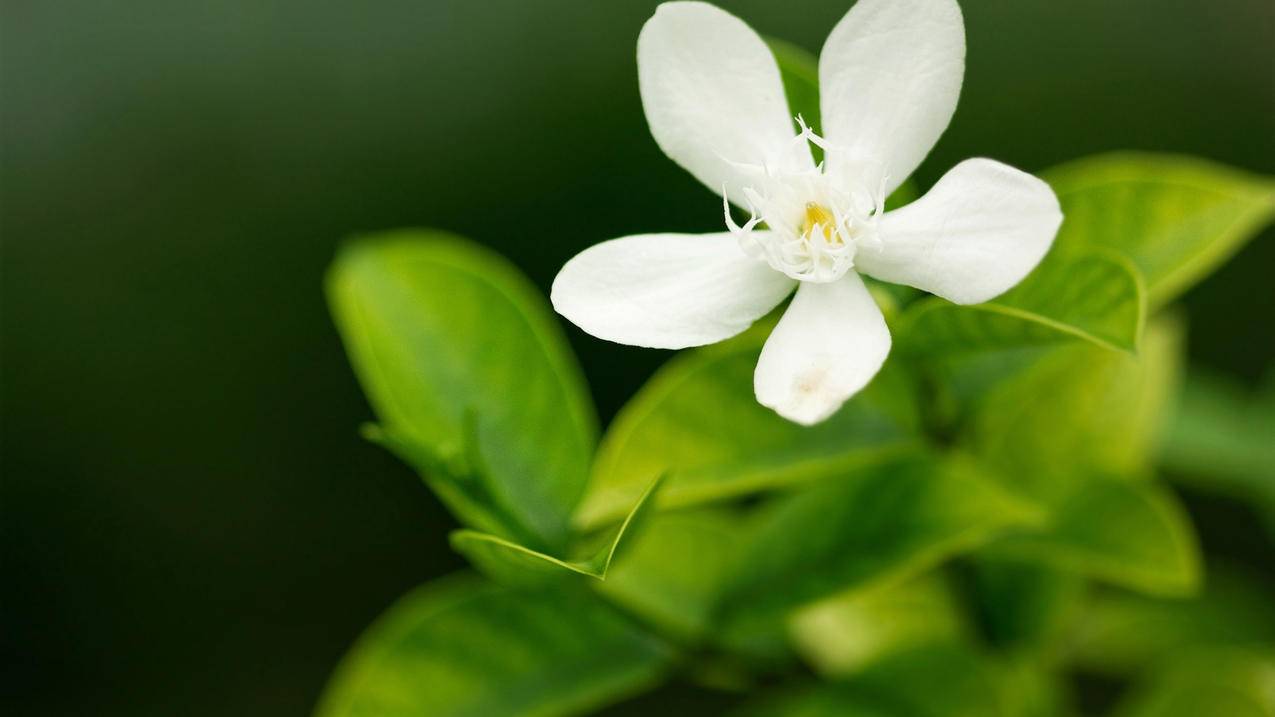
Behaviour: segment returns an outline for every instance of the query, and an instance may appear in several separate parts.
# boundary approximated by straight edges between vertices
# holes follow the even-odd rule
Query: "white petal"
[[[962,13],[954,0],[859,0],[836,26],[825,43],[819,61],[822,125],[829,148],[827,153],[828,173],[859,183],[874,192],[884,176],[887,195],[909,177],[940,137],[955,111],[964,73],[965,43]]]
[[[795,133],[776,60],[762,39],[740,19],[709,4],[698,2],[668,2],[659,6],[654,16],[644,25],[638,40],[639,85],[646,117],[655,140],[666,154],[719,195],[725,184],[730,200],[744,207],[741,190],[755,174],[737,165],[761,166],[765,162],[799,171],[814,166],[806,142],[793,143]]]
[[[568,261],[555,279],[550,293],[554,309],[585,331],[602,339],[630,345],[674,349],[713,343],[738,334],[781,302],[792,290],[795,281],[742,252],[735,237],[727,233],[697,235],[683,234],[656,234],[625,237],[596,244]]]
[[[880,249],[867,249],[856,255],[856,266],[865,273],[882,280],[917,287],[962,305],[987,301],[1017,284],[1040,262],[1050,247],[1062,220],[1059,202],[1050,187],[1044,181],[1004,164],[988,159],[972,159],[962,162],[945,174],[928,193],[912,204],[884,215],[879,225]]]
[[[758,401],[788,419],[806,425],[817,423],[832,415],[847,399],[864,387],[879,370],[889,351],[891,339],[882,315],[857,273],[850,272],[840,280],[828,283],[801,282],[793,300],[763,348],[754,376],[754,386]]]

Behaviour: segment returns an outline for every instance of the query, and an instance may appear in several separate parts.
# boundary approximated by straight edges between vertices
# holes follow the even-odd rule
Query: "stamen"
[[[838,222],[831,211],[816,202],[807,202],[805,206],[805,214],[801,229],[801,235],[809,240],[821,232],[825,241],[836,244],[843,244],[844,242],[837,230]]]
[[[826,149],[830,146],[797,116],[800,133],[794,137],[789,150],[758,165],[730,164],[745,176],[751,176],[733,199],[744,204],[750,216],[742,226],[735,221],[723,186],[723,213],[727,228],[747,254],[764,260],[777,270],[797,280],[817,282],[835,281],[853,267],[856,253],[863,247],[879,245],[876,228],[882,208],[884,184],[876,190],[844,187],[839,177],[835,181],[823,173],[823,166],[811,167],[808,162],[794,162],[803,154],[808,155],[807,142]],[[764,221],[767,232],[754,234],[752,230]]]

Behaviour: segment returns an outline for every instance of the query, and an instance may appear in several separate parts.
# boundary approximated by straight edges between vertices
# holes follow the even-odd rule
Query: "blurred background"
[[[127,3],[3,0],[0,22],[0,244],[3,515],[3,713],[46,715],[301,715],[308,712],[332,666],[359,631],[405,589],[461,566],[444,539],[454,522],[409,470],[355,434],[369,413],[330,321],[321,290],[322,274],[344,236],[420,224],[454,230],[503,251],[544,290],[565,259],[600,239],[650,230],[720,230],[720,201],[661,155],[644,126],[636,84],[635,40],[655,2],[399,0],[326,4],[296,0],[137,0]],[[969,52],[965,86],[954,122],[917,177],[923,188],[961,158],[984,154],[1033,171],[1082,155],[1121,148],[1188,153],[1275,175],[1275,4],[1268,0],[964,0]],[[1275,357],[1274,234],[1269,230],[1186,299],[1194,364],[1255,385]],[[605,423],[668,353],[608,345],[570,329]],[[816,51],[849,1],[720,2],[759,30]],[[1261,567],[1272,552],[1245,506],[1187,495],[1207,550]]]

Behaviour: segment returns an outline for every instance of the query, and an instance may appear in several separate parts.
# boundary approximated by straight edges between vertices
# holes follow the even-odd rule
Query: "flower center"
[[[728,199],[723,199],[725,219],[729,230],[735,235],[746,253],[764,259],[776,270],[800,281],[829,282],[838,279],[853,267],[856,252],[862,248],[879,246],[876,227],[883,205],[882,187],[874,192],[853,185],[853,181],[824,175],[823,166],[811,167],[808,160],[796,163],[791,156],[781,156],[762,166],[738,166],[752,173],[754,182],[742,188],[743,199],[751,216],[741,227],[732,218]],[[793,138],[792,152],[807,152],[806,142],[826,148],[826,144],[798,118],[802,131]],[[753,231],[763,221],[766,231]]]
[[[806,202],[804,218],[800,227],[800,234],[808,242],[815,238],[829,244],[843,244],[844,240],[836,228],[836,221],[832,212],[824,206],[814,202]]]

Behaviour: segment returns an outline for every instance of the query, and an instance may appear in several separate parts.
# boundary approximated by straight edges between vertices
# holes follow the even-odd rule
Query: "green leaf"
[[[595,526],[616,518],[631,505],[653,475],[669,473],[656,503],[665,507],[681,507],[711,502],[845,472],[857,466],[879,462],[915,445],[919,424],[909,379],[898,362],[889,362],[873,382],[830,419],[814,427],[799,427],[757,403],[753,390],[753,371],[769,326],[763,324],[728,342],[681,354],[664,366],[619,413],[600,443],[589,488],[575,519],[581,526]]]
[[[1031,524],[1038,516],[1032,508],[1012,498],[963,461],[939,459],[918,453],[905,459],[828,479],[768,506],[754,529],[743,539],[739,559],[725,585],[720,610],[727,620],[748,625],[820,598],[883,581],[906,579],[957,553],[978,547],[1009,528]]]
[[[1199,490],[1233,497],[1254,506],[1263,516],[1271,534],[1275,536],[1275,441],[1270,437],[1275,436],[1275,373],[1268,377],[1265,387],[1260,392],[1251,392],[1224,378],[1197,373],[1189,374],[1178,403],[1159,446],[1160,461],[1175,481]]]
[[[1275,181],[1202,160],[1176,156],[1130,153],[1116,153],[1083,159],[1048,170],[1043,174],[1058,195],[1065,219],[1055,244],[1062,246],[1099,245],[1115,248],[1130,257],[1146,279],[1151,307],[1163,306],[1217,268],[1275,216]]]
[[[1171,656],[1203,648],[1234,647],[1256,647],[1275,644],[1275,611],[1271,611],[1271,588],[1240,573],[1211,567],[1204,592],[1199,596],[1183,599],[1164,599],[1116,591],[1104,591],[1079,610],[1080,619],[1073,629],[1069,653],[1070,661],[1087,672],[1111,675],[1129,675]]]
[[[1181,326],[1169,317],[1160,317],[1148,325],[1140,355],[1135,357],[1085,344],[1068,345],[1037,355],[1025,368],[997,373],[998,382],[977,396],[962,438],[964,445],[1005,479],[1008,486],[1037,499],[1049,501],[1056,494],[1065,493],[1073,481],[1098,472],[1130,477],[1149,474],[1161,424],[1169,398],[1177,384],[1182,340]]]
[[[844,682],[825,684],[792,693],[742,712],[749,717],[992,717],[1020,717],[1025,714],[1012,698],[1005,670],[970,647],[959,643],[945,643],[892,654]]]
[[[1000,559],[980,554],[973,561],[973,598],[979,621],[990,642],[1000,648],[1030,655],[1049,657],[1070,629],[1086,587],[1085,581],[1074,573],[1057,569],[1046,564]]]
[[[578,367],[542,295],[505,260],[478,245],[439,232],[420,230],[361,237],[344,246],[330,270],[326,285],[331,308],[353,366],[387,436],[418,470],[432,474],[431,485],[448,484],[439,494],[465,520],[486,509],[490,515],[477,526],[540,548],[559,549],[565,545],[569,519],[586,482],[596,431],[593,411]]]
[[[969,638],[961,612],[945,582],[933,572],[900,584],[885,584],[832,597],[800,609],[790,619],[790,631],[798,652],[821,674],[831,678],[851,676],[889,655],[930,645]]]
[[[427,585],[403,597],[372,625],[343,660],[326,689],[316,712],[318,717],[354,717],[532,715],[544,717],[579,714],[647,689],[660,679],[670,660],[668,648],[586,591],[563,586],[555,590],[515,591],[464,577]]]
[[[1097,477],[1073,486],[1051,506],[1050,520],[1043,529],[1030,533],[1012,535],[989,548],[989,555],[1043,563],[1149,593],[1171,596],[1189,594],[1197,589],[1200,577],[1199,548],[1187,515],[1171,493],[1153,484]]]
[[[1011,348],[1079,339],[1107,348],[1132,352],[1136,350],[1142,327],[1145,301],[1139,276],[1128,260],[1108,250],[1087,248],[1071,252],[1053,251],[1038,268],[1014,289],[990,302],[962,307],[933,296],[916,304],[902,317],[896,333],[900,350],[913,354],[949,356],[963,352]]]
[[[647,520],[645,526],[615,563],[605,582],[595,585],[598,591],[623,608],[684,641],[703,642],[711,637],[713,611],[720,593],[721,583],[736,556],[740,535],[747,529],[744,520],[733,512],[717,508],[654,513]]]
[[[1261,650],[1207,650],[1178,655],[1170,664],[1159,669],[1118,706],[1113,714],[1117,717],[1273,717],[1275,709],[1275,652],[1268,647]]]
[[[631,535],[639,530],[639,525],[649,511],[650,498],[658,489],[662,478],[657,478],[642,495],[621,524],[613,530],[598,546],[586,551],[584,557],[576,559],[564,559],[541,552],[491,534],[466,529],[451,532],[450,539],[452,547],[466,556],[481,571],[499,582],[514,585],[537,585],[574,573],[602,580],[606,579],[609,568],[624,542],[626,548]]]

